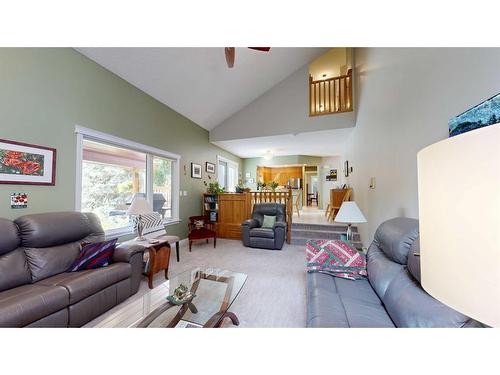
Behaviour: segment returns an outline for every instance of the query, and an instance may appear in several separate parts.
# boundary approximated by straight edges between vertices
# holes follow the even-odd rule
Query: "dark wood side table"
[[[145,270],[145,274],[148,278],[148,285],[150,289],[153,289],[153,278],[155,274],[163,270],[165,274],[165,279],[168,279],[168,272],[171,250],[171,246],[174,242],[176,245],[176,258],[179,263],[179,237],[163,235],[155,238],[158,242],[154,243],[150,243],[149,240],[139,241],[134,239],[126,242],[137,244],[143,246],[148,250],[149,258],[149,266],[147,270]]]

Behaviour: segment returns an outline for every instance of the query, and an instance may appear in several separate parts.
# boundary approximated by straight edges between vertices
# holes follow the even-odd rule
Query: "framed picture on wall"
[[[201,179],[202,177],[202,166],[199,164],[195,163],[191,163],[191,177],[194,178]]]
[[[337,181],[337,169],[331,169],[329,174],[326,177],[326,181]]]
[[[0,139],[0,184],[37,185],[47,185],[51,186],[55,185],[56,155],[56,149],[47,147],[19,142]]]
[[[215,173],[215,164],[208,162],[206,162],[206,172],[209,173],[213,173],[211,174]]]

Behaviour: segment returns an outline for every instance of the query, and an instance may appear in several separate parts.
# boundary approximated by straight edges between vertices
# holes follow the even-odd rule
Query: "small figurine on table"
[[[191,292],[189,291],[188,287],[182,284],[180,284],[174,291],[173,295],[167,297],[167,300],[172,303],[176,305],[184,304],[185,303],[191,300],[195,295]]]

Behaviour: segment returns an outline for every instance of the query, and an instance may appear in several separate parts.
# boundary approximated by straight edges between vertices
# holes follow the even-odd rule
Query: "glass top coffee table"
[[[234,325],[239,325],[238,318],[229,309],[243,287],[248,277],[244,274],[215,268],[195,267],[178,275],[170,280],[147,292],[143,297],[128,304],[94,326],[99,327],[136,327],[140,328],[179,327],[185,328],[208,327],[220,327],[225,318],[229,318]],[[190,301],[179,306],[167,301],[166,297],[172,294],[181,283],[195,295]]]

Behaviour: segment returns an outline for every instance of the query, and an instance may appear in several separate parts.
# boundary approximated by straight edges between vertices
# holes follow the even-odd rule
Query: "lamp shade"
[[[135,197],[137,198],[134,198],[127,212],[128,215],[139,215],[151,213],[154,211],[148,201],[144,198],[140,197]]]
[[[357,205],[354,201],[347,201],[343,202],[335,218],[334,222],[347,223],[365,223],[366,219]]]
[[[454,309],[485,324],[500,327],[500,125],[491,125],[462,134],[442,141],[425,148],[418,153],[418,179],[421,279],[423,288],[432,296]]]

